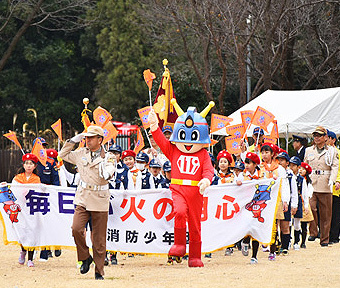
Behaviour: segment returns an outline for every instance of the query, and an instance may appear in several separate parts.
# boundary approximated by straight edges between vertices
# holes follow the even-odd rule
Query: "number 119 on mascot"
[[[170,101],[174,106],[179,117],[177,119],[174,125],[173,134],[169,140],[166,139],[158,126],[158,121],[157,116],[153,110],[149,114],[150,129],[154,139],[165,155],[171,161],[172,171],[172,175],[170,187],[172,194],[175,217],[174,224],[174,244],[169,251],[169,256],[182,257],[186,254],[186,221],[188,222],[189,236],[189,256],[188,267],[204,267],[203,262],[201,260],[201,217],[203,202],[203,195],[204,191],[211,183],[214,173],[209,154],[205,148],[208,147],[211,142],[209,135],[209,128],[205,118],[209,111],[214,106],[214,102],[210,102],[208,106],[200,113],[197,112],[195,107],[189,107],[184,113],[174,98]]]

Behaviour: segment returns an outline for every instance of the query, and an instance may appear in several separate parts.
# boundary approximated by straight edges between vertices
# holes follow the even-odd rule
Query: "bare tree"
[[[3,23],[0,29],[0,36],[2,41],[8,45],[0,60],[0,71],[3,69],[22,36],[24,35],[28,28],[33,26],[42,29],[53,31],[71,31],[82,28],[90,24],[89,23],[85,16],[87,11],[95,6],[95,1],[87,0],[28,0],[24,1],[12,0],[8,0],[7,7],[0,16],[0,23]],[[12,21],[16,21],[23,24],[13,34],[9,33],[6,29]]]

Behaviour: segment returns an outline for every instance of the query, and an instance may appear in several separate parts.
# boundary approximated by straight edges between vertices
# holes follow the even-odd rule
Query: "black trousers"
[[[331,222],[330,235],[329,237],[330,241],[339,241],[340,227],[340,197],[334,196],[333,194],[332,211],[332,218]]]

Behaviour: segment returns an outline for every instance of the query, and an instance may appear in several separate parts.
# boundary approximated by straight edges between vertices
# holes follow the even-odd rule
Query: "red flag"
[[[150,69],[146,69],[148,70],[144,70],[143,74],[144,78],[145,81],[148,86],[149,90],[150,92],[152,88],[152,83],[155,78],[156,78],[156,75],[153,73],[151,73]]]
[[[277,124],[277,120],[273,120],[273,125],[274,123],[270,136],[277,139],[278,138],[279,138],[278,128]]]
[[[15,132],[14,132],[10,130],[9,129],[9,133],[4,134],[3,136],[7,138],[13,142],[22,150],[22,147],[17,138]]]
[[[58,119],[56,122],[51,125],[52,128],[57,135],[60,140],[62,141],[62,128],[61,119]]]
[[[148,106],[137,110],[138,113],[141,120],[142,124],[145,130],[146,129],[150,127],[150,123],[148,121],[148,117],[150,110],[151,112],[151,108],[152,107]]]
[[[246,110],[244,111],[240,111],[241,115],[242,122],[245,128],[246,130],[247,128],[251,122],[251,121],[253,117],[254,111],[250,110]]]
[[[241,149],[239,143],[240,145],[240,137],[234,136],[230,136],[225,138],[226,148],[227,151],[232,154],[237,154],[241,153]]]
[[[231,124],[229,123],[234,120],[233,119],[226,116],[216,114],[212,114],[211,117],[211,128],[210,126],[211,132],[214,132],[227,126]]]
[[[231,135],[232,135],[238,138],[242,138],[245,132],[245,128],[244,128],[243,124],[236,124],[238,125],[234,125],[226,127],[226,132]]]
[[[255,112],[251,121],[251,123],[262,128],[263,129],[267,132],[267,126],[274,120],[275,116],[270,112],[263,108],[259,106],[258,106]]]
[[[43,166],[46,166],[47,157],[46,148],[45,150],[40,139],[36,138],[35,140],[35,144],[34,145],[31,153],[37,156],[39,160]]]
[[[102,145],[103,143],[103,145],[112,139],[116,139],[118,132],[117,130],[112,123],[112,122],[109,121],[103,128],[104,132],[104,137]]]
[[[134,150],[134,151],[137,155],[141,149],[142,151],[142,149],[145,145],[144,143],[144,139],[142,134],[140,128],[138,128],[137,135],[137,139]]]
[[[172,98],[175,98],[169,70],[168,68],[165,68],[157,94],[153,107],[158,116],[159,122],[159,126],[162,130],[162,127],[168,125],[173,127],[176,120],[178,116],[173,106],[170,102]]]
[[[269,136],[264,136],[263,140],[265,144],[267,142],[272,143],[276,145],[277,143],[277,138]]]
[[[96,124],[103,128],[112,118],[111,114],[105,109],[99,106],[93,111],[93,118]]]

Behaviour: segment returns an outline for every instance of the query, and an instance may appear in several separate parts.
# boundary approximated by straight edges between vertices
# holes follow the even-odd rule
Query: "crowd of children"
[[[269,251],[268,259],[274,261],[278,252],[286,256],[291,247],[295,250],[306,247],[307,228],[308,222],[313,221],[313,216],[308,202],[313,193],[313,189],[310,177],[313,169],[296,156],[290,157],[288,152],[271,143],[263,143],[263,130],[257,127],[254,131],[254,145],[247,147],[242,144],[242,153],[234,156],[224,149],[217,154],[216,163],[214,156],[210,153],[211,160],[216,172],[211,185],[222,185],[228,183],[233,183],[240,185],[248,181],[256,181],[262,179],[282,179],[279,205],[276,216],[276,231],[275,241],[268,247],[263,247],[263,251]],[[110,189],[126,190],[155,189],[169,188],[171,180],[171,164],[162,153],[154,142],[151,135],[149,135],[153,147],[137,153],[131,150],[124,150],[118,145],[109,146],[108,151],[116,156],[117,162],[117,169],[113,177],[109,182]],[[40,179],[34,172],[39,162],[36,156],[32,154],[24,154],[22,171],[13,179],[13,183],[41,183]],[[57,166],[57,151],[47,155],[56,162],[49,161],[53,173],[59,167],[60,182],[64,185],[76,187],[79,180],[79,175],[68,172],[63,165]],[[250,263],[254,264],[258,263],[257,256],[260,242],[247,236],[238,243],[239,248],[244,256],[248,256],[250,247],[252,251]],[[23,246],[20,254],[19,263],[24,265],[26,252]],[[33,268],[33,251],[28,251],[28,266]],[[108,261],[112,264],[117,264],[116,253],[110,253]],[[226,249],[225,255],[232,255],[234,249],[230,247]],[[172,132],[171,127],[167,127],[163,132],[168,135]],[[290,230],[294,231],[292,239]],[[211,257],[211,254],[206,254],[206,257]]]

